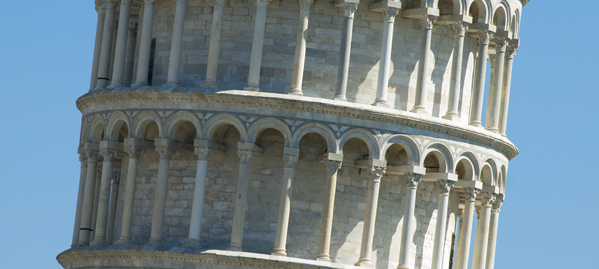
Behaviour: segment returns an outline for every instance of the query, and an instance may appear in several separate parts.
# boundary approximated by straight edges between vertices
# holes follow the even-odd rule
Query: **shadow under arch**
[[[171,139],[176,139],[176,134],[179,127],[186,122],[192,124],[195,130],[196,136],[193,138],[198,139],[202,139],[202,133],[201,124],[197,116],[192,113],[185,111],[180,111],[171,115],[165,123],[165,132],[164,137]]]
[[[106,129],[106,135],[105,140],[110,141],[114,141],[123,142],[125,137],[130,137],[130,126],[129,118],[122,112],[118,111],[111,115],[108,121]]]

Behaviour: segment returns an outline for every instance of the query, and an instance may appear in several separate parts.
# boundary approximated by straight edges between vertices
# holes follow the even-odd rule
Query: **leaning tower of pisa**
[[[519,30],[522,8],[529,0],[330,0],[95,0],[98,17],[90,89],[76,101],[82,117],[79,147],[81,172],[71,248],[58,255],[58,262],[65,268],[348,268],[360,267],[412,269],[466,268],[490,269],[494,267],[499,211],[504,199],[508,163],[519,151],[505,136],[513,60],[519,44]]]

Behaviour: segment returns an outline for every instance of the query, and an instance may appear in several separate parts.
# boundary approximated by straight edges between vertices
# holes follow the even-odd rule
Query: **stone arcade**
[[[223,0],[95,0],[98,17],[90,90],[76,101],[83,115],[79,148],[81,172],[71,248],[56,257],[64,268],[347,268],[360,267],[425,269],[456,268],[493,269],[499,210],[504,199],[508,163],[519,151],[505,136],[513,60],[519,44],[519,25],[525,0],[405,0],[401,1]],[[485,81],[488,60],[491,66],[490,82]],[[489,98],[483,115],[485,91]]]

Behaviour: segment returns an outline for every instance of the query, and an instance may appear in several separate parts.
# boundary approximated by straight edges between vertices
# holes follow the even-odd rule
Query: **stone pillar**
[[[376,106],[389,107],[387,98],[388,92],[388,82],[390,75],[389,76],[390,71],[391,55],[394,27],[395,16],[399,13],[399,8],[385,7],[382,11],[384,25],[381,49],[377,86],[377,94],[374,104]]]
[[[99,147],[97,143],[85,143],[84,149],[87,160],[87,167],[83,200],[81,214],[80,228],[78,242],[78,246],[85,246],[89,245],[90,239],[90,234],[92,230],[92,219],[94,196],[94,191],[96,175],[96,169]]]
[[[109,210],[106,233],[106,244],[111,245],[113,241],[117,207],[118,199],[119,195],[120,177],[120,173],[114,172],[112,179],[112,189],[110,195],[110,201]]]
[[[166,81],[167,86],[174,87],[178,86],[179,78],[179,73],[182,50],[183,34],[185,18],[186,0],[177,0],[174,20],[173,27],[173,33],[172,37],[168,71],[167,82]]]
[[[111,56],[112,52],[112,43],[114,23],[115,2],[111,0],[105,1],[106,9],[102,41],[99,61],[98,74],[97,81],[95,89],[104,89],[108,85],[110,80],[109,76]]]
[[[371,259],[373,239],[374,238],[376,218],[380,185],[381,178],[385,173],[386,167],[386,161],[381,162],[385,162],[385,166],[374,166],[370,167],[371,180],[369,182],[367,196],[367,201],[363,229],[361,249],[359,261],[355,265],[357,266],[374,267]]]
[[[159,245],[162,239],[162,233],[164,222],[164,218],[168,186],[168,181],[169,167],[171,155],[175,153],[176,149],[172,140],[161,138],[156,138],[154,143],[155,145],[155,150],[160,154],[159,165],[157,175],[152,219],[151,234],[148,244],[151,245]]]
[[[349,70],[353,29],[353,25],[354,15],[358,5],[359,1],[352,2],[346,0],[342,5],[344,8],[344,21],[340,44],[341,45],[339,55],[336,90],[334,99],[336,100],[347,101],[346,97],[347,83],[349,75]]]
[[[467,269],[468,265],[470,251],[470,247],[473,223],[474,210],[475,206],[476,197],[480,191],[478,188],[466,187],[462,190],[465,196],[465,206],[463,212],[463,217],[461,221],[460,230],[457,246],[456,266],[454,267],[457,269]]]
[[[498,194],[495,201],[492,206],[491,212],[490,223],[488,244],[486,261],[486,265],[485,269],[494,269],[495,254],[497,237],[498,225],[498,219],[500,211],[501,206],[503,201],[503,194]]]
[[[447,218],[450,192],[454,185],[455,181],[444,179],[442,179],[437,181],[435,186],[438,193],[438,202],[437,219],[435,229],[435,233],[433,251],[432,269],[441,269],[443,264],[443,257],[447,227]]]
[[[109,88],[123,87],[123,79],[125,71],[125,65],[127,49],[127,45],[129,22],[130,8],[131,0],[121,0],[118,26],[114,59],[114,63],[113,68],[111,86],[110,84]]]
[[[423,36],[421,49],[420,53],[418,74],[417,79],[416,92],[417,90],[415,105],[411,111],[415,113],[424,114],[429,114],[426,110],[427,96],[428,87],[431,79],[428,70],[429,70],[430,60],[429,51],[431,47],[432,31],[434,23],[437,17],[429,15],[423,15],[420,20],[422,24],[423,28]]]
[[[476,232],[475,245],[473,257],[472,269],[485,269],[486,258],[488,242],[489,234],[489,230],[491,207],[495,199],[495,194],[488,192],[483,192],[482,195],[481,204],[478,209],[479,214],[479,218],[477,222],[477,228]]]
[[[413,250],[413,240],[417,224],[415,216],[415,210],[417,186],[423,175],[413,173],[411,174],[406,174],[405,178],[406,188],[406,205],[403,219],[403,223],[399,258],[398,269],[410,269],[412,264],[410,260]]]
[[[505,38],[501,37],[495,37],[496,49],[496,55],[495,78],[493,81],[493,91],[489,93],[487,108],[487,114],[486,129],[497,134],[499,131],[500,105],[503,86],[505,56],[507,43]]]
[[[505,79],[501,96],[500,120],[499,129],[500,134],[505,137],[506,135],[506,129],[508,113],[509,103],[509,99],[511,84],[513,61],[518,47],[510,45],[507,50],[507,58],[505,74]]]
[[[464,211],[463,206],[460,201],[457,216],[457,220],[456,224],[457,224],[459,228],[458,229],[456,238],[455,243],[452,247],[454,251],[452,256],[454,257],[453,260],[452,267],[450,268],[454,268],[457,266],[458,258],[461,254],[460,253],[461,250],[458,247],[459,242],[463,239],[461,239],[464,235]]]
[[[246,209],[247,203],[248,187],[250,175],[250,161],[258,149],[259,148],[252,143],[248,143],[238,142],[238,154],[240,158],[238,177],[237,191],[235,197],[235,205],[232,230],[231,235],[231,240],[229,250],[237,251],[241,251],[244,228]]]
[[[287,240],[289,219],[293,180],[294,177],[295,167],[299,157],[299,148],[284,148],[284,156],[283,156],[285,165],[284,168],[284,172],[281,184],[281,195],[279,205],[278,218],[275,241],[272,255],[282,256],[286,256],[286,244]]]
[[[96,10],[98,14],[95,41],[93,56],[91,76],[90,87],[90,91],[95,89],[97,81],[98,75],[98,70],[101,50],[103,35],[103,33],[105,18],[106,7],[104,2],[99,2],[99,0],[96,4]]]
[[[324,261],[330,261],[330,245],[334,207],[335,195],[336,191],[337,173],[342,164],[343,158],[342,154],[327,153],[325,156],[324,161],[328,174],[327,184],[325,187],[323,202],[323,207],[321,217],[320,231],[319,238],[317,260]]]
[[[129,22],[129,28],[127,40],[127,44],[126,57],[123,81],[123,86],[130,86],[132,82],[134,63],[136,45],[137,27],[137,22]]]
[[[450,101],[448,105],[448,110],[444,118],[450,120],[457,120],[459,117],[459,102],[461,90],[462,88],[461,84],[462,70],[463,52],[465,33],[468,24],[461,22],[457,22],[452,25],[452,27],[456,32],[456,40],[454,49],[454,53],[451,76],[451,82],[450,87],[451,96]]]
[[[470,120],[469,124],[476,127],[482,127],[482,123],[481,119],[483,102],[485,87],[486,68],[487,62],[488,47],[490,39],[493,34],[494,33],[487,30],[479,30],[478,33],[479,49],[475,74],[475,78],[472,96],[472,100],[470,116]]]
[[[110,194],[111,181],[113,173],[112,169],[113,163],[119,152],[117,145],[118,142],[106,141],[102,141],[100,144],[100,153],[103,157],[102,172],[100,185],[98,205],[94,237],[92,244],[95,245],[103,245],[107,243],[106,240],[107,223],[109,210]]]
[[[98,164],[96,168],[96,176],[94,189],[93,194],[94,199],[93,203],[92,220],[90,236],[90,240],[93,241],[96,228],[97,211],[98,207],[100,190],[101,177],[103,168],[103,162],[98,162]]]
[[[80,146],[79,151],[79,158],[81,166],[79,185],[75,218],[74,225],[72,241],[71,247],[76,247],[79,241],[79,235],[81,219],[81,213],[83,202],[85,189],[85,185],[87,170],[87,160],[85,154]]]
[[[195,181],[191,215],[189,233],[187,241],[188,245],[195,246],[199,246],[201,227],[201,223],[203,212],[205,189],[207,171],[208,159],[212,154],[212,150],[210,147],[210,141],[206,140],[201,140],[195,139],[194,144],[195,149],[194,151],[197,156],[197,160],[196,177]]]
[[[303,95],[302,88],[303,77],[305,60],[306,48],[306,40],[308,25],[310,10],[313,0],[299,0],[300,8],[300,12],[298,29],[296,47],[293,68],[291,87],[289,94],[296,95]]]
[[[213,9],[213,13],[211,31],[209,48],[209,52],[207,64],[207,70],[205,83],[201,86],[207,87],[211,87],[213,88],[217,87],[217,73],[220,50],[220,43],[222,28],[222,23],[223,11],[225,0],[215,0],[215,4]]]
[[[259,91],[259,85],[260,73],[263,50],[264,36],[267,7],[271,0],[256,0],[257,6],[255,20],[253,40],[252,47],[249,70],[248,79],[248,84],[245,90],[255,91]]]
[[[125,189],[121,227],[121,234],[116,244],[131,244],[131,226],[134,206],[135,184],[139,155],[143,153],[145,150],[142,145],[143,141],[142,139],[129,138],[125,138],[124,145],[124,150],[129,156],[128,160],[127,175],[125,185]]]
[[[144,11],[142,27],[140,40],[136,79],[133,86],[148,86],[148,75],[151,53],[152,33],[154,13],[154,5],[157,0],[144,0]]]

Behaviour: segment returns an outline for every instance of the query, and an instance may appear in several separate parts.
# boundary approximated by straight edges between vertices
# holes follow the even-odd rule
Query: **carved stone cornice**
[[[202,93],[200,88],[184,88],[185,92],[169,92],[161,91],[161,87],[146,87],[138,90],[130,90],[129,88],[115,89],[108,92],[92,92],[84,95],[77,100],[77,108],[86,116],[104,111],[107,104],[116,109],[132,111],[137,111],[134,104],[163,104],[213,104],[218,106],[241,107],[286,111],[306,112],[317,114],[324,114],[339,117],[349,117],[358,121],[366,121],[379,123],[386,126],[402,126],[417,129],[419,133],[426,132],[433,132],[437,135],[447,136],[451,139],[467,140],[475,144],[496,149],[510,159],[514,158],[518,153],[518,149],[506,138],[469,126],[431,117],[425,118],[415,116],[409,112],[397,110],[391,111],[363,104],[339,102],[322,98],[303,97],[261,92],[259,94],[236,90],[216,93]],[[195,113],[206,113],[202,110],[196,110],[182,109]],[[138,110],[155,110],[159,108],[142,107]],[[381,131],[395,132],[381,127]],[[297,120],[304,120],[302,117]]]
[[[370,169],[371,179],[373,182],[380,183],[382,177],[385,173],[386,171],[386,167],[376,166],[371,166]]]

